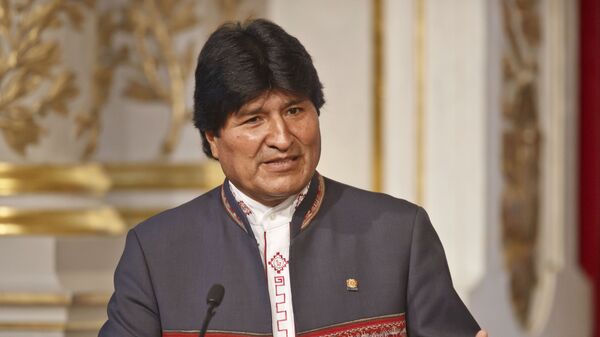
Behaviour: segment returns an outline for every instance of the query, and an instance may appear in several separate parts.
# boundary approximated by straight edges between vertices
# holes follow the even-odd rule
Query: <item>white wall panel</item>
[[[416,201],[416,158],[417,153],[416,142],[416,93],[415,48],[416,43],[415,32],[415,6],[413,1],[401,1],[389,0],[384,2],[384,95],[383,99],[384,165],[384,191],[392,195],[409,200]]]
[[[485,2],[474,0],[460,1],[425,1],[425,122],[424,205],[429,212],[431,219],[443,242],[455,285],[460,294],[465,296],[481,276],[483,269],[485,213],[485,174],[486,161],[484,148],[486,141],[485,135],[486,69],[486,39]]]
[[[322,154],[318,170],[323,174],[339,181],[367,189],[371,188],[371,115],[372,107],[371,100],[372,92],[371,59],[371,5],[370,1],[350,0],[321,1],[317,0],[298,1],[272,0],[268,4],[269,18],[280,25],[289,33],[298,38],[311,55],[325,89],[326,104],[321,111]]]

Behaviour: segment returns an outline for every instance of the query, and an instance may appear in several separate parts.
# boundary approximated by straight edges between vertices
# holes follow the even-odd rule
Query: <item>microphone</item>
[[[220,284],[214,284],[210,289],[207,296],[207,300],[208,308],[200,332],[199,336],[204,337],[210,321],[215,314],[215,310],[221,303],[224,296],[225,288]]]

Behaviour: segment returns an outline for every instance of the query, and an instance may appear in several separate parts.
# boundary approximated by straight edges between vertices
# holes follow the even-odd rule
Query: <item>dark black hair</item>
[[[203,143],[203,150],[209,157],[214,158],[205,134],[208,130],[218,136],[219,129],[223,126],[228,115],[239,110],[241,106],[269,90],[277,89],[310,99],[318,112],[325,102],[321,84],[310,56],[300,42],[277,25],[264,19],[260,19],[243,23],[230,23],[222,25],[210,36],[199,54],[195,76],[194,107],[194,124],[200,131]]]

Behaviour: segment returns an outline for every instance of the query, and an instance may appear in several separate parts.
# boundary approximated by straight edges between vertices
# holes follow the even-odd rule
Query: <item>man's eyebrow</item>
[[[259,107],[252,109],[241,109],[237,110],[234,114],[239,116],[250,115],[256,114],[262,110],[262,106],[259,106]]]
[[[248,115],[252,115],[260,113],[263,108],[263,105],[258,106],[258,107],[250,109],[240,109],[235,112],[235,115],[241,116]],[[286,109],[294,105],[296,105],[308,100],[307,98],[302,98],[298,97],[300,98],[295,98],[291,99],[287,102],[285,104],[282,109]]]
[[[292,99],[288,102],[285,104],[284,109],[286,109],[290,107],[291,106],[299,104],[307,100],[306,98],[295,98],[293,99]]]

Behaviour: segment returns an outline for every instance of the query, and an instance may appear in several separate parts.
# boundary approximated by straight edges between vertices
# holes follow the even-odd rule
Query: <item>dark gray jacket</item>
[[[297,209],[291,225],[290,272],[295,323],[297,335],[310,336],[347,336],[392,335],[418,337],[457,336],[474,337],[479,327],[454,290],[442,246],[424,210],[416,205],[383,194],[368,192],[333,181],[316,174],[312,181],[307,195]],[[108,307],[109,318],[100,332],[101,337],[134,336],[191,336],[198,331],[206,311],[206,295],[212,284],[222,283],[226,290],[224,299],[209,327],[210,332],[215,336],[258,334],[271,335],[271,320],[270,303],[265,273],[258,248],[246,219],[225,184],[187,203],[153,217],[128,232],[125,250],[115,273],[115,290]],[[347,279],[358,280],[357,289],[347,288]]]

